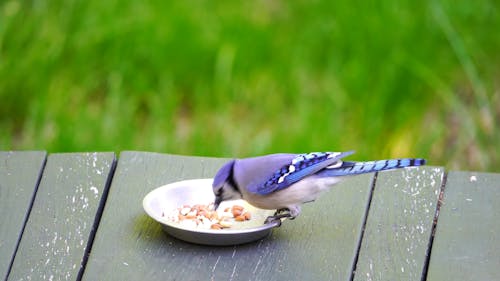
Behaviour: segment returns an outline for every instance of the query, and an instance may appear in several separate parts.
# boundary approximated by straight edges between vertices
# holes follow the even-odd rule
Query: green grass
[[[144,150],[180,154],[225,157],[241,157],[274,152],[295,152],[355,149],[358,153],[352,160],[362,160],[395,157],[426,157],[430,164],[463,170],[500,171],[500,79],[500,18],[498,1],[451,1],[101,1],[11,1],[0,3],[0,149],[43,149],[51,152]]]

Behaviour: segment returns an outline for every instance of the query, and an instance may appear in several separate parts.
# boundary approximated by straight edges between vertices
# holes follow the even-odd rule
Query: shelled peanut
[[[234,205],[231,207],[225,208],[223,212],[218,212],[213,209],[213,203],[207,204],[209,205],[197,204],[192,206],[186,205],[175,209],[167,215],[167,219],[173,222],[175,222],[187,227],[193,228],[212,229],[221,229],[230,228],[234,222],[243,222],[251,219],[251,213],[242,206],[238,205]]]
[[[226,212],[230,212],[233,216],[235,220],[236,221],[244,221],[249,220],[251,219],[251,215],[250,212],[246,211],[242,206],[238,205],[234,205],[230,208],[226,208],[224,211]]]

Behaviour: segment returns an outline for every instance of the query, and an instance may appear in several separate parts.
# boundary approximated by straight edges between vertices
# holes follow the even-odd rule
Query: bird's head
[[[215,197],[214,208],[216,211],[221,202],[228,200],[234,200],[242,198],[242,194],[233,176],[233,171],[235,160],[231,160],[222,166],[217,173],[214,178],[212,186]]]

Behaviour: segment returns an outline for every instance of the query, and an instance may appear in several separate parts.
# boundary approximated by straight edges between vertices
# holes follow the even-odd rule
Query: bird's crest
[[[233,159],[222,166],[217,173],[214,178],[212,186],[215,187],[221,186],[229,179],[230,175],[231,175],[235,160]]]

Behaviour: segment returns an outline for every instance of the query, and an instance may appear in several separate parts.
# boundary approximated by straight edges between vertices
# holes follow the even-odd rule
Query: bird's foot
[[[295,216],[293,216],[288,208],[281,208],[283,209],[278,209],[273,216],[271,216],[267,217],[264,223],[264,224],[273,223],[275,222],[279,224],[276,226],[280,226],[283,218],[287,218],[292,220],[295,219]]]

